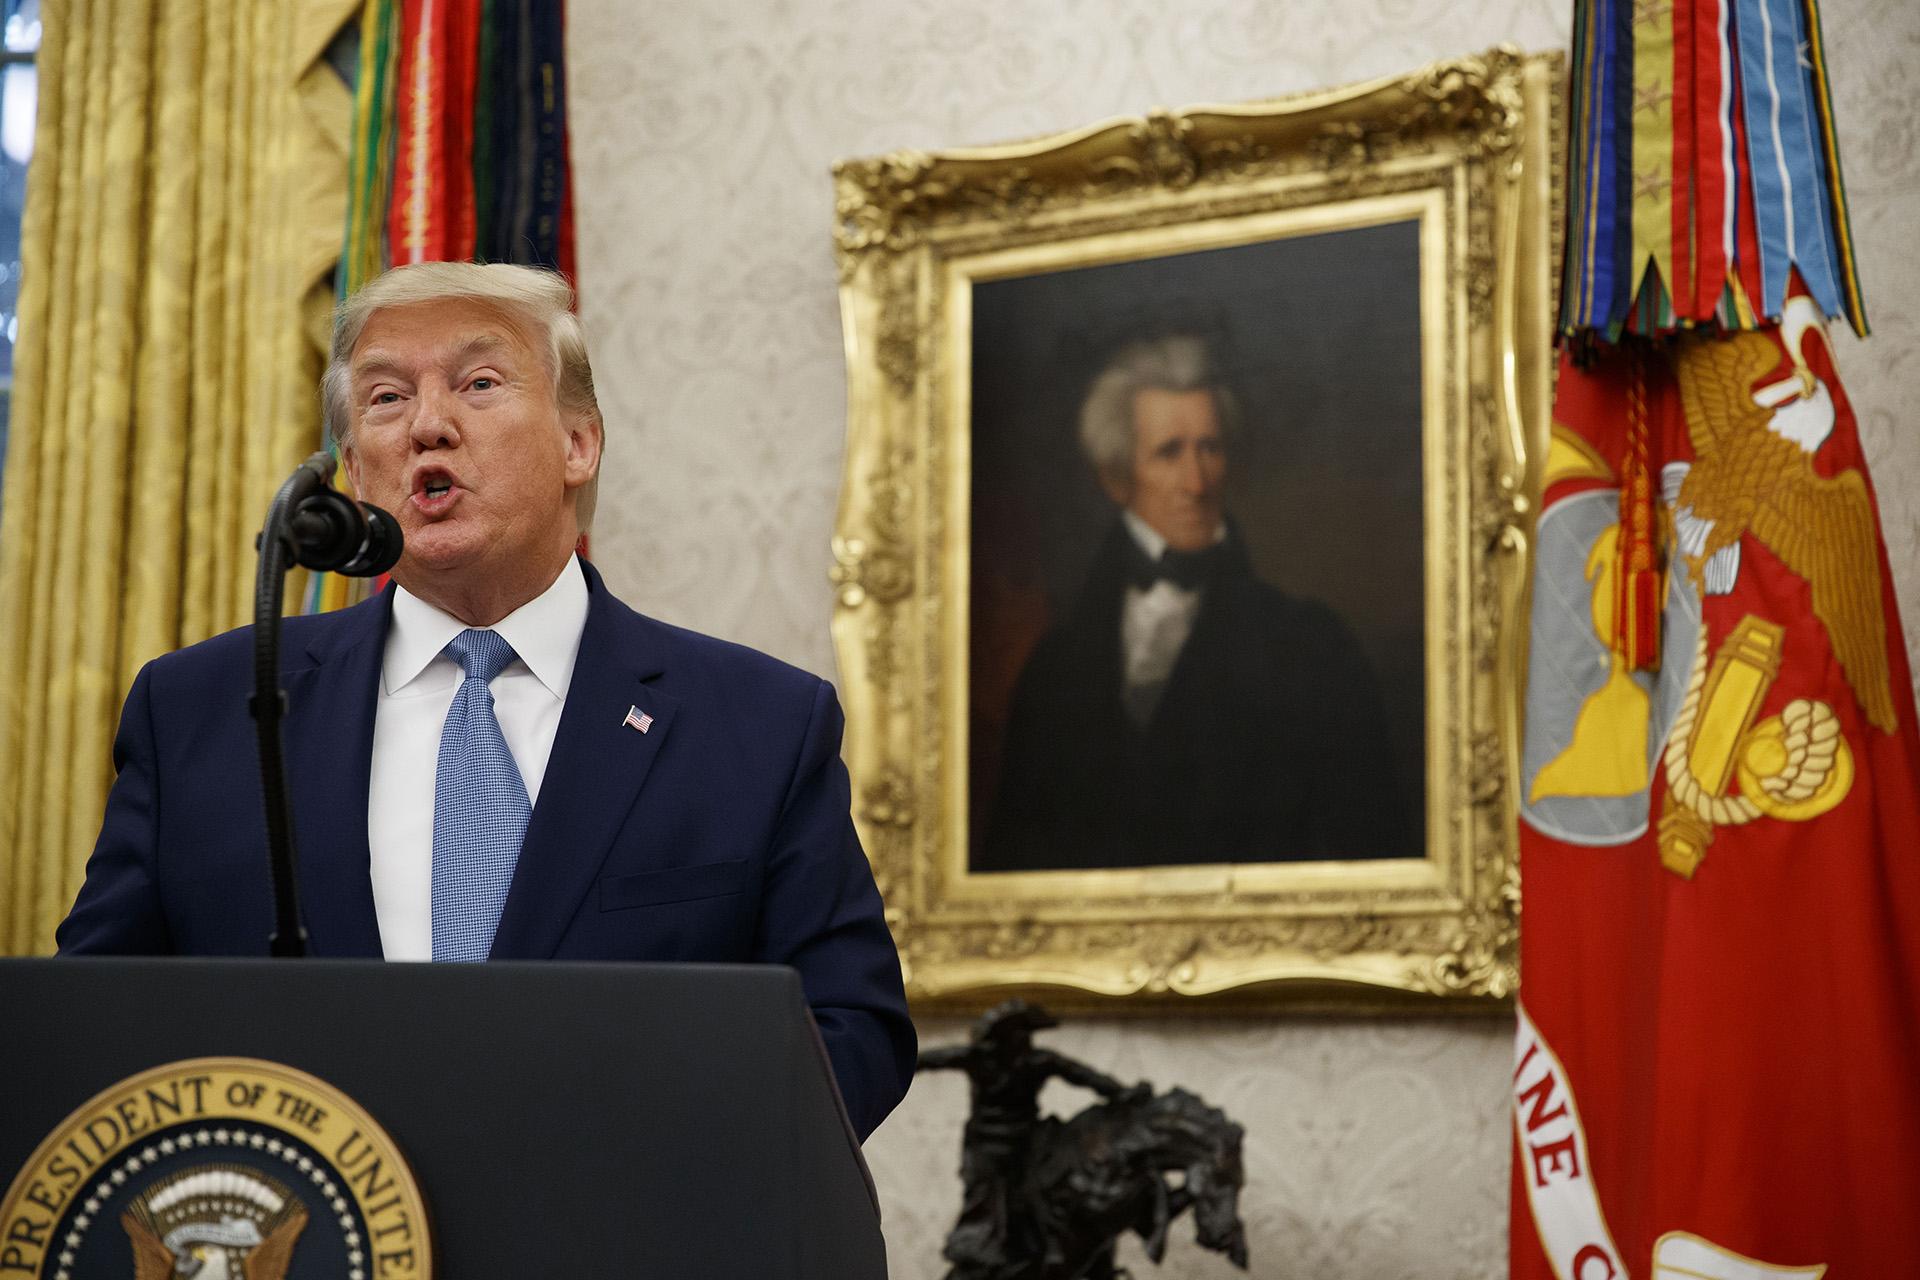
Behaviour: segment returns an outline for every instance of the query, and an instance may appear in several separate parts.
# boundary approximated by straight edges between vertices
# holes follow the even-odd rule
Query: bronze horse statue
[[[1241,1151],[1243,1129],[1193,1094],[1178,1088],[1144,1100],[1124,1098],[1088,1107],[1069,1121],[1045,1120],[1035,1142],[1027,1198],[1043,1222],[1044,1253],[1033,1280],[1118,1280],[1114,1256],[1116,1238],[1129,1229],[1142,1238],[1148,1259],[1162,1261],[1172,1221],[1191,1208],[1199,1246],[1223,1254],[1244,1270],[1248,1257],[1244,1227],[1238,1215],[1238,1198],[1243,1182]],[[1169,1185],[1168,1174],[1179,1174],[1179,1185]]]
[[[1120,1280],[1113,1258],[1116,1239],[1130,1229],[1141,1237],[1150,1260],[1161,1261],[1173,1219],[1191,1209],[1199,1244],[1246,1267],[1248,1246],[1236,1206],[1243,1180],[1241,1127],[1191,1093],[1177,1088],[1156,1097],[1144,1083],[1129,1087],[1091,1067],[1031,1042],[1033,1031],[1058,1025],[1044,1009],[1013,999],[984,1015],[968,1044],[927,1050],[921,1057],[921,1069],[963,1069],[971,1082],[972,1106],[963,1140],[964,1206],[943,1250],[952,1265],[947,1280]],[[1091,1089],[1105,1099],[1066,1121],[1038,1115],[1037,1094],[1050,1077]]]

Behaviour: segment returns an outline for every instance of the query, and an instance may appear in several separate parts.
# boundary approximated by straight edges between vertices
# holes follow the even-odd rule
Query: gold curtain
[[[0,550],[0,955],[44,952],[78,888],[112,777],[110,747],[120,703],[143,662],[242,623],[250,618],[254,531],[275,486],[320,439],[317,392],[344,218],[352,96],[323,55],[359,0],[46,0],[38,65],[39,107],[22,237],[23,274]]]

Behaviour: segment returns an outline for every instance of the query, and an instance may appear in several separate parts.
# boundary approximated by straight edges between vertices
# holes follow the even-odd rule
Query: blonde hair
[[[582,325],[573,310],[574,293],[563,277],[550,270],[504,263],[426,262],[395,267],[370,281],[341,304],[336,312],[329,362],[321,382],[322,411],[327,435],[344,449],[352,444],[354,423],[350,405],[350,359],[371,316],[381,310],[455,299],[468,299],[491,305],[544,338],[556,405],[564,419],[589,419],[602,426],[602,457],[605,449],[604,423],[600,413]],[[577,524],[582,531],[589,529],[597,499],[598,470],[580,490],[576,502]]]

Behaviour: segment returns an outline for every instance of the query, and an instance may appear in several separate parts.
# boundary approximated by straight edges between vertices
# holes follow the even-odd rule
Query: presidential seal
[[[431,1253],[424,1202],[411,1172],[386,1132],[348,1097],[310,1074],[254,1058],[203,1058],[160,1066],[111,1086],[80,1107],[41,1143],[0,1202],[0,1278],[52,1280],[429,1280]]]

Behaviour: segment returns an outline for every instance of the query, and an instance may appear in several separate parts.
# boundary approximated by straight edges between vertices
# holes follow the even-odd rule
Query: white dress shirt
[[[1195,622],[1201,600],[1201,591],[1161,578],[1145,589],[1129,585],[1123,602],[1121,643],[1123,678],[1122,701],[1129,717],[1141,729],[1149,721]],[[1168,541],[1131,510],[1122,512],[1123,523],[1149,559],[1158,561]]]
[[[1162,578],[1145,589],[1128,585],[1122,611],[1123,706],[1137,727],[1146,728],[1191,632],[1201,604],[1202,589],[1184,587]],[[1122,522],[1150,561],[1157,561],[1168,546],[1167,539],[1129,508],[1122,511]],[[1224,540],[1228,533],[1224,521],[1215,532],[1214,545]]]
[[[392,621],[385,647],[372,744],[368,820],[372,888],[384,954],[388,960],[432,959],[432,843],[437,762],[443,726],[464,673],[458,663],[441,652],[467,625],[397,586]],[[496,717],[532,804],[537,801],[572,675],[588,610],[587,586],[577,559],[572,558],[547,590],[489,628],[505,638],[517,655],[490,684]]]

